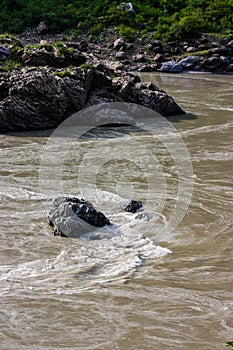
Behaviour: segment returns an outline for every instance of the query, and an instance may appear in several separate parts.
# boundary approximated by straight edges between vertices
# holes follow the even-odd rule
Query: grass
[[[21,67],[21,62],[20,64],[19,60],[12,59],[8,59],[2,64],[4,65],[0,66],[0,71],[5,72],[10,72],[15,69],[19,67]]]
[[[24,48],[26,48],[26,50],[35,49],[44,49],[48,52],[52,52],[53,50],[53,45],[48,43],[44,43],[42,44],[38,44],[28,45]]]

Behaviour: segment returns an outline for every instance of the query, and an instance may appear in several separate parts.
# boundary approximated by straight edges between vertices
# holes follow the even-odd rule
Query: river
[[[49,149],[48,143],[51,138],[51,131],[15,133],[0,135],[1,162],[0,177],[1,214],[1,321],[0,350],[23,349],[48,350],[62,349],[71,350],[131,350],[135,349],[146,350],[217,350],[224,349],[226,342],[233,340],[233,267],[232,250],[233,246],[232,213],[233,193],[232,189],[233,159],[233,106],[232,102],[233,88],[232,76],[200,74],[175,75],[165,74],[142,74],[142,80],[150,80],[168,92],[188,113],[186,117],[170,118],[169,123],[183,143],[179,155],[184,161],[183,152],[188,152],[191,161],[186,174],[174,158],[172,147],[178,143],[163,142],[146,130],[139,131],[129,126],[120,127],[98,128],[73,142],[72,150],[67,151],[67,141],[54,137],[53,150]],[[111,239],[95,240],[54,237],[45,217],[54,194],[59,191],[53,181],[56,177],[56,168],[53,161],[62,157],[62,183],[63,193],[78,196],[81,192],[86,196],[95,192],[94,198],[87,198],[110,218],[114,225],[116,236]],[[134,198],[147,203],[143,212],[139,214],[125,213],[120,206],[124,198]],[[174,212],[173,229],[165,230],[163,225]],[[178,205],[183,210],[180,219],[174,223]],[[100,156],[97,170],[95,151]],[[149,154],[156,160],[156,167],[152,164]],[[153,209],[152,201],[157,203],[157,211]],[[180,192],[180,185],[189,184]],[[117,157],[110,152],[117,149]],[[42,162],[47,170],[43,173]]]

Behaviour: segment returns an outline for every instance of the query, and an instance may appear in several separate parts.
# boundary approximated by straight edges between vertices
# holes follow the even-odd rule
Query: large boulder
[[[26,46],[21,52],[21,61],[24,66],[46,66],[59,68],[63,68],[71,65],[78,66],[86,62],[86,57],[82,53],[75,49],[71,47],[69,47],[63,43],[57,43],[53,44],[45,42],[41,42],[40,44]]]
[[[73,69],[73,71],[62,78],[45,69],[35,68],[29,69],[16,70],[12,73],[5,73],[0,75],[0,89],[3,93],[0,103],[0,131],[11,131],[30,130],[50,128],[58,126],[68,115],[84,108],[86,98],[92,82],[92,70],[83,70]]]
[[[30,67],[16,70],[10,73],[4,73],[0,74],[0,132],[10,131],[31,130],[57,127],[62,121],[77,111],[96,104],[110,102],[126,102],[139,104],[152,109],[160,113],[165,116],[184,113],[171,96],[151,83],[142,83],[139,77],[134,75],[124,74],[119,78],[111,79],[103,72],[88,67],[84,69],[78,68],[60,69],[56,70],[54,69],[35,67]]]
[[[177,104],[171,96],[167,95],[167,93],[161,89],[156,86],[155,84],[146,82],[141,82],[138,76],[127,76],[123,78],[119,78],[121,85],[119,93],[123,101],[138,104],[152,109],[159,113],[160,113],[164,116],[168,116],[178,114],[183,114],[184,112]]]
[[[179,63],[178,63],[175,61],[167,61],[169,62],[164,62],[161,67],[160,70],[160,71],[164,72],[179,73],[183,71],[183,66]]]
[[[203,60],[201,63],[202,68],[208,71],[213,71],[220,70],[222,63],[220,59],[219,55],[214,55],[210,57]]]
[[[215,48],[209,49],[208,52],[209,55],[213,55],[217,54],[225,56],[227,56],[231,54],[231,48],[229,47],[217,47]]]
[[[189,56],[185,58],[180,61],[179,60],[179,64],[184,68],[182,69],[190,69],[195,68],[193,67],[199,63],[199,57],[197,56]]]
[[[93,205],[89,202],[75,197],[59,197],[54,200],[53,206],[48,215],[49,224],[54,228],[54,235],[58,236],[67,237],[71,237],[76,238],[84,235],[91,232],[98,227],[110,226],[111,224],[108,218],[102,213],[96,210]]]

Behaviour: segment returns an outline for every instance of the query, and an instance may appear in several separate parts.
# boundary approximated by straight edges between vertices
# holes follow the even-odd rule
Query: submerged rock
[[[102,227],[107,225],[111,225],[109,219],[102,213],[96,210],[93,205],[89,202],[75,197],[60,197],[55,199],[53,203],[53,207],[50,211],[48,215],[49,224],[54,228],[54,235],[58,236],[67,237],[79,237],[87,233],[92,231],[98,227]]]
[[[124,205],[123,208],[126,212],[130,212],[135,213],[141,210],[143,206],[143,203],[141,201],[131,200],[131,201]]]

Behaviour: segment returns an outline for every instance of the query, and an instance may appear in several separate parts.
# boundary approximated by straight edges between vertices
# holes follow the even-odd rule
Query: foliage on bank
[[[18,33],[37,26],[39,22],[44,21],[49,25],[51,31],[58,32],[69,30],[76,30],[76,33],[87,32],[94,37],[98,37],[109,27],[116,27],[127,38],[131,41],[138,32],[142,34],[152,32],[155,38],[164,38],[164,40],[179,39],[187,37],[196,37],[202,32],[215,32],[227,34],[232,33],[233,27],[233,0],[189,0],[185,1],[181,0],[143,0],[145,1],[135,0],[132,2],[135,12],[133,13],[123,8],[118,8],[121,1],[103,0],[75,0],[71,1],[63,0],[23,0],[2,0],[0,18],[0,31],[5,33],[5,31]]]

